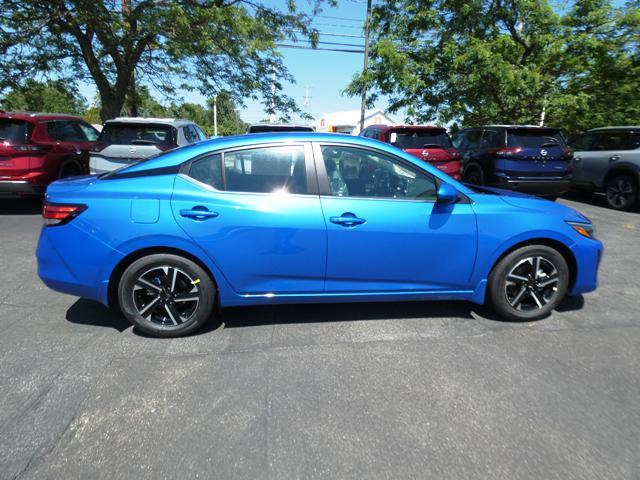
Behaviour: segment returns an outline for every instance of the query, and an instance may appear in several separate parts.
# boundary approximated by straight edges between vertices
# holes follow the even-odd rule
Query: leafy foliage
[[[119,115],[124,107],[126,97],[137,95],[131,87],[136,83],[150,85],[174,99],[178,89],[189,90],[195,88],[208,97],[227,90],[236,101],[261,98],[268,108],[271,101],[271,74],[277,72],[275,110],[286,114],[299,110],[293,99],[283,94],[283,82],[294,81],[283,65],[277,46],[281,40],[305,36],[316,42],[318,33],[309,27],[311,16],[299,13],[294,0],[287,1],[285,12],[252,0],[2,0],[3,14],[0,20],[0,90],[21,85],[38,73],[68,82],[91,81],[96,85],[101,101],[101,116],[103,120]],[[311,0],[317,12],[323,0]]]
[[[547,111],[547,122],[570,131],[614,123],[637,123],[640,104],[637,87],[639,51],[638,47],[639,1],[635,0],[620,9],[613,8],[609,0],[579,0],[564,16],[554,11],[547,0],[389,0],[373,10],[373,39],[368,72],[355,76],[347,90],[348,94],[359,95],[365,87],[371,88],[370,105],[382,94],[390,97],[390,111],[406,108],[409,118],[422,121],[458,122],[465,126],[492,123],[538,123],[543,109]]]
[[[81,114],[85,111],[86,105],[86,101],[72,85],[71,87],[60,81],[40,82],[30,79],[24,83],[24,85],[8,92],[0,102],[1,107],[8,111],[57,112],[55,113]]]

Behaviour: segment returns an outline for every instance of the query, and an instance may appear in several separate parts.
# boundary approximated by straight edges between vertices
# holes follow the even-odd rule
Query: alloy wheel
[[[607,201],[613,206],[617,208],[623,208],[629,204],[632,200],[634,193],[633,185],[629,179],[624,177],[620,177],[607,185],[606,192]]]
[[[149,322],[161,326],[176,326],[189,321],[196,311],[201,298],[201,294],[198,280],[192,278],[185,272],[173,266],[164,265],[152,268],[146,271],[136,279],[133,289],[133,303],[139,315]]]
[[[541,309],[547,304],[555,299],[558,293],[559,274],[554,264],[548,259],[542,256],[532,256],[521,260],[510,270],[506,277],[504,291],[509,305],[517,311],[529,311]]]

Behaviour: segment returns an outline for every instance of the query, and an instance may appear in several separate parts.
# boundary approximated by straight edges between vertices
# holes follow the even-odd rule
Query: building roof
[[[326,112],[322,114],[321,119],[324,119],[326,125],[340,126],[351,125],[358,125],[360,121],[360,110],[348,110],[350,111],[330,112]],[[365,111],[365,121],[368,119],[377,115],[381,115],[388,119],[391,124],[396,122],[380,108]]]

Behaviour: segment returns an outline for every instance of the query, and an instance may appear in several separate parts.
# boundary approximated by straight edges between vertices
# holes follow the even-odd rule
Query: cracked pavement
[[[121,316],[95,303],[51,292],[36,278],[34,251],[41,222],[37,205],[28,201],[0,201],[0,445],[0,479],[241,478],[253,479],[352,478],[634,479],[640,477],[640,300],[640,212],[622,213],[605,209],[597,198],[579,197],[563,201],[592,218],[606,247],[598,292],[567,300],[553,316],[537,323],[509,323],[495,320],[487,309],[463,302],[318,305],[229,309],[197,335],[180,339],[153,339],[135,332]]]

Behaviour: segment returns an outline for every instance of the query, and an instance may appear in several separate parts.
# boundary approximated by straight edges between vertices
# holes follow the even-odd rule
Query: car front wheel
[[[120,308],[127,319],[141,330],[151,335],[161,337],[175,337],[189,334],[201,327],[211,316],[215,305],[216,293],[215,285],[205,270],[192,260],[172,254],[152,254],[139,259],[130,264],[123,273],[118,286],[118,297]]]
[[[489,303],[500,316],[508,320],[517,321],[528,321],[537,320],[548,316],[551,312],[562,300],[567,292],[569,281],[569,269],[563,256],[553,248],[542,245],[533,245],[520,248],[510,253],[500,260],[490,275],[488,288]]]

